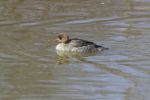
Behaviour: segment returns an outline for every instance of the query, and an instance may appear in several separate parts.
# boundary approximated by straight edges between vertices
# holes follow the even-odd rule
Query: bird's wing
[[[70,44],[75,47],[80,47],[90,45],[95,45],[95,43],[85,40],[75,38],[70,40]]]

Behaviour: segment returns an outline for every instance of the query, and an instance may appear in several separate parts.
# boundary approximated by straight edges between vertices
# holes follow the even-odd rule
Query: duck
[[[56,40],[58,44],[56,46],[56,51],[68,52],[81,53],[90,53],[94,52],[101,51],[108,49],[108,48],[103,47],[105,46],[97,45],[96,43],[82,39],[76,38],[70,38],[68,34],[69,33],[59,33],[56,38],[55,40]]]

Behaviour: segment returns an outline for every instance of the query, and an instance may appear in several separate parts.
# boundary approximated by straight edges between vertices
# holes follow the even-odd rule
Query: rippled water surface
[[[150,0],[0,0],[0,100],[149,100],[150,88]],[[73,37],[78,37],[95,42],[109,48],[109,50],[102,52],[98,54],[86,57],[58,57],[56,54],[55,47],[56,43],[46,41],[49,39],[53,39],[56,34],[61,32],[68,32]]]

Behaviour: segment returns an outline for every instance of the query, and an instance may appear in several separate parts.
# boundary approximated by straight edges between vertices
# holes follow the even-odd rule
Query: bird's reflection
[[[83,53],[79,52],[78,53],[76,52],[68,52],[62,51],[58,51],[56,52],[58,56],[57,60],[57,64],[65,64],[70,62],[68,61],[72,58],[82,59],[80,58],[84,57],[92,56],[98,53],[94,52],[89,52],[91,53],[81,52]]]
[[[65,64],[69,63],[69,57],[65,56],[59,56],[58,54],[57,63],[58,64]]]

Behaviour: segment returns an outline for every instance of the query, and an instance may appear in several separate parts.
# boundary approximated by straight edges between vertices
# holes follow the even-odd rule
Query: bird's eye
[[[63,38],[60,36],[57,37],[61,40]]]

